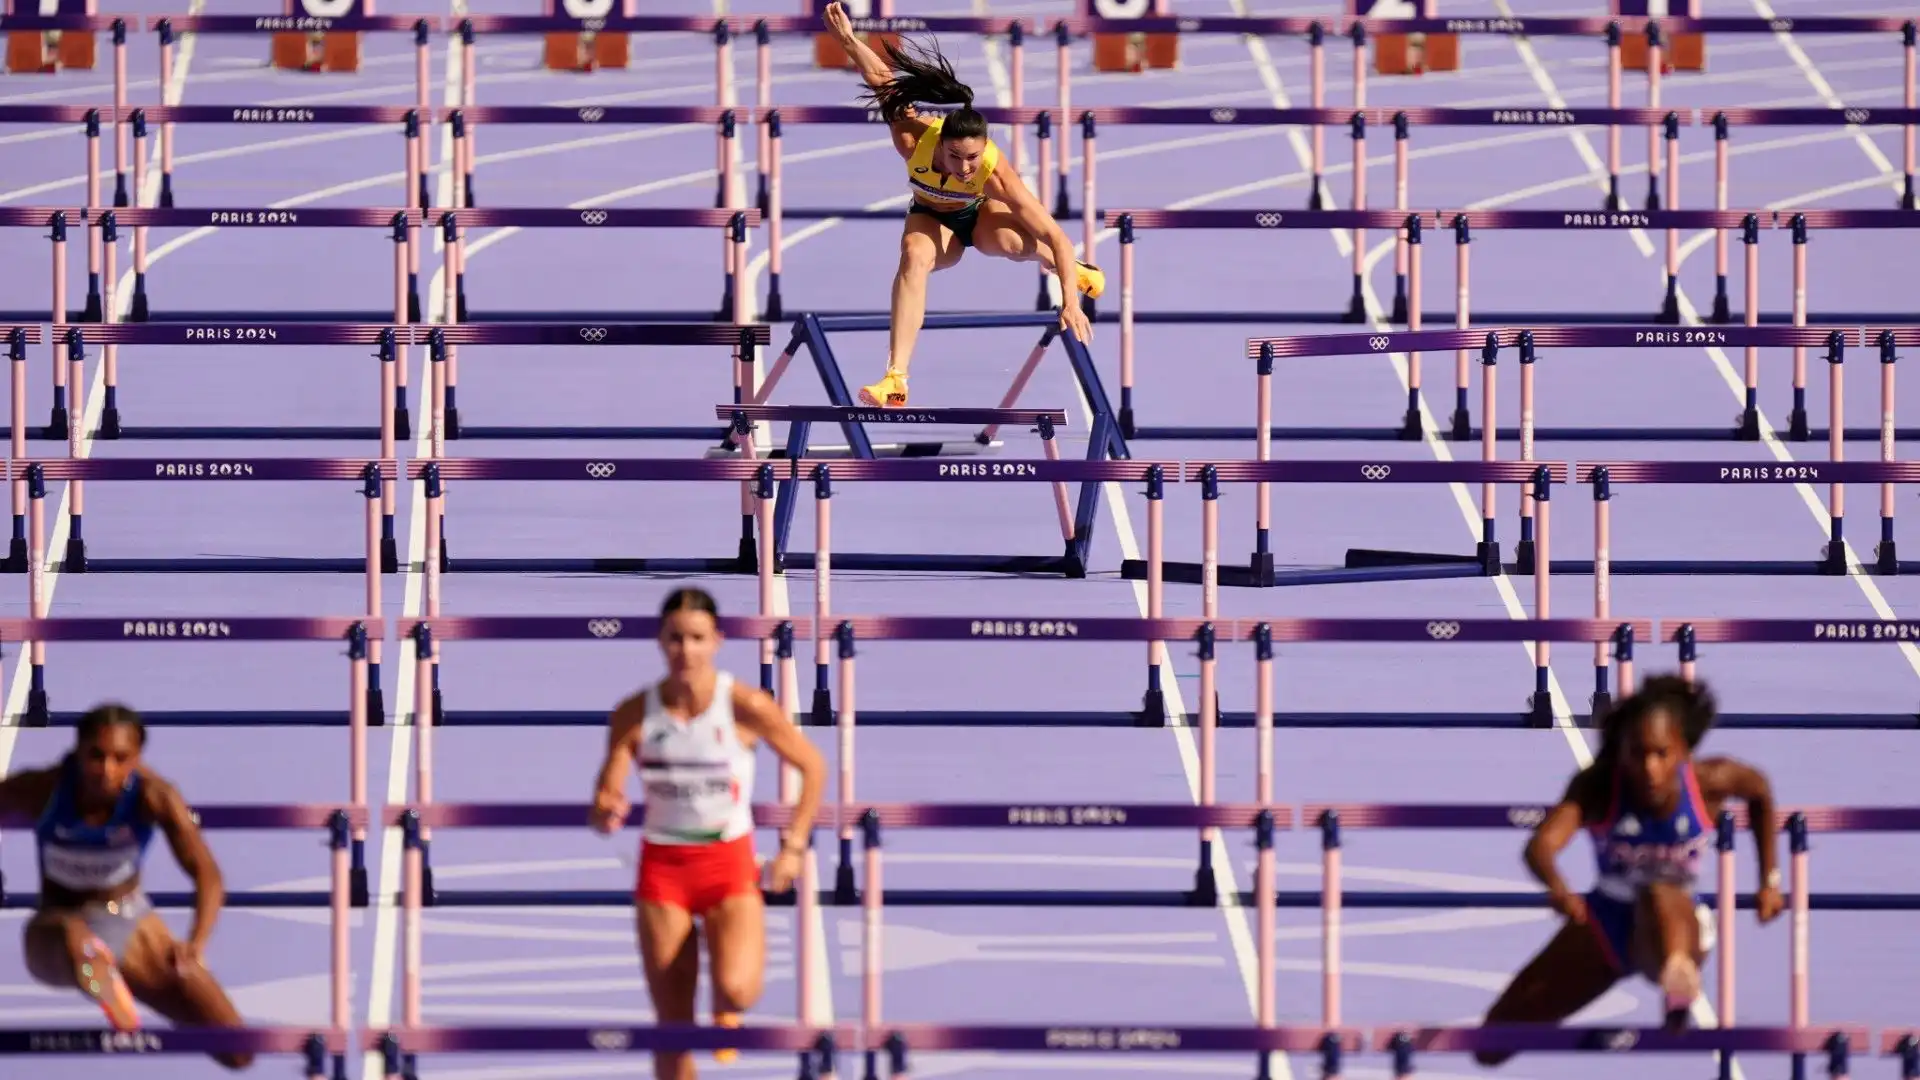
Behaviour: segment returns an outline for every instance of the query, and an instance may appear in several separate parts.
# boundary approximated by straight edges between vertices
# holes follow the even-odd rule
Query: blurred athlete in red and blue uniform
[[[1711,911],[1695,901],[1701,859],[1713,848],[1720,808],[1729,798],[1745,801],[1755,833],[1761,882],[1755,905],[1761,923],[1771,922],[1782,910],[1772,791],[1766,775],[1749,765],[1726,757],[1694,758],[1694,752],[1718,715],[1715,701],[1707,688],[1663,675],[1619,703],[1603,718],[1601,744],[1592,764],[1579,772],[1536,830],[1524,853],[1528,867],[1547,889],[1551,906],[1567,919],[1561,930],[1521,971],[1487,1013],[1487,1025],[1558,1022],[1575,1015],[1627,975],[1640,974],[1661,987],[1667,1026],[1682,1027],[1701,987],[1700,965],[1714,944]],[[1569,890],[1555,864],[1557,856],[1583,828],[1593,837],[1598,865],[1596,883],[1584,897]],[[1503,1051],[1477,1055],[1483,1065],[1498,1065],[1512,1056]]]

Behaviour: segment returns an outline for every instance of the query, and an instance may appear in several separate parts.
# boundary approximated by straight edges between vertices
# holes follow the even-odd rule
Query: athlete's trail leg
[[[699,942],[690,913],[675,906],[646,903],[638,904],[637,925],[642,960],[658,1024],[693,1024],[699,969]],[[685,1052],[657,1052],[654,1056],[654,1080],[695,1080],[696,1072],[692,1054]]]
[[[1569,1018],[1599,998],[1617,981],[1619,974],[1598,936],[1597,927],[1569,923],[1521,970],[1489,1010],[1484,1022],[1488,1025],[1524,1023],[1557,1023]],[[1507,1052],[1484,1051],[1475,1054],[1476,1061],[1487,1068],[1501,1065],[1514,1055]]]
[[[1696,901],[1687,889],[1665,884],[1648,885],[1639,898],[1635,924],[1634,961],[1637,968],[1663,990],[1667,1027],[1678,1029],[1684,1027],[1693,1002],[1701,990],[1700,964],[1703,958]]]

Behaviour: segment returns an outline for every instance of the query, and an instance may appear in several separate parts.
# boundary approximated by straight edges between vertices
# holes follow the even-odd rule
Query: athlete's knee
[[[938,251],[933,243],[918,234],[913,234],[904,239],[902,245],[899,266],[900,273],[904,276],[916,278],[924,278],[932,273],[937,262]]]
[[[755,1005],[763,992],[763,981],[760,970],[751,969],[744,965],[735,965],[733,970],[715,972],[715,1011],[743,1012]]]
[[[229,1071],[239,1072],[250,1068],[254,1061],[254,1054],[220,1054],[213,1056],[213,1060]]]
[[[1485,1068],[1494,1068],[1502,1066],[1514,1056],[1511,1051],[1489,1051],[1483,1050],[1475,1052],[1473,1058],[1478,1065]]]

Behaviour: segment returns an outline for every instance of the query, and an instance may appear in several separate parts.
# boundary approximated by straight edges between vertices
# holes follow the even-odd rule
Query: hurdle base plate
[[[365,558],[245,557],[167,558],[99,558],[82,554],[72,571],[64,560],[49,567],[56,572],[159,574],[330,573],[363,574],[366,568]]]
[[[1460,562],[1407,563],[1375,566],[1276,569],[1268,573],[1253,565],[1222,564],[1216,570],[1218,586],[1226,588],[1272,588],[1393,581],[1429,580],[1485,576],[1479,560],[1471,556],[1459,556]],[[1196,562],[1162,562],[1162,581],[1174,584],[1201,584],[1203,567]],[[1124,580],[1148,580],[1146,560],[1124,560],[1120,573]],[[834,566],[839,567],[839,558],[836,554]]]
[[[833,572],[899,572],[945,574],[1052,576],[1078,579],[1086,577],[1086,566],[1078,558],[1066,555],[1012,555],[853,553],[834,551],[831,556]],[[788,552],[782,560],[782,569],[810,571],[816,567],[813,552]]]

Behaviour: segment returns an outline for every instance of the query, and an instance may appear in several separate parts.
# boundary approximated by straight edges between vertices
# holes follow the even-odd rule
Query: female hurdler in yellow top
[[[973,94],[936,50],[888,48],[884,59],[856,37],[842,4],[832,3],[825,13],[827,23],[859,70],[868,88],[863,96],[875,104],[889,124],[895,149],[905,161],[913,201],[906,217],[899,265],[892,288],[888,368],[879,382],[860,389],[860,403],[876,407],[904,407],[907,403],[907,377],[914,346],[924,320],[928,275],[956,264],[966,248],[1018,262],[1038,261],[1060,280],[1061,326],[1086,343],[1092,334],[1077,298],[1081,292],[1096,299],[1104,290],[1104,276],[1095,266],[1074,260],[1072,245],[1061,228],[1012,169],[1002,169],[1000,150],[988,137],[987,119],[972,107]],[[923,118],[913,109],[916,102],[959,106],[943,117]]]

